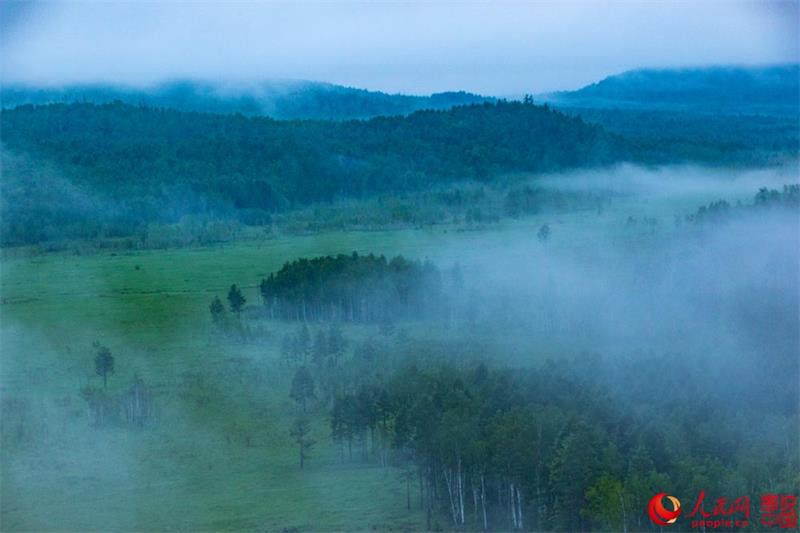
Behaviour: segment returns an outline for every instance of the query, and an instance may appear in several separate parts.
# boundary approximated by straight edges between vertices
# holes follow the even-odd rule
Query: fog
[[[552,236],[546,243],[538,242],[534,231],[478,235],[469,242],[470,252],[460,247],[450,257],[439,252],[444,262],[458,261],[471,275],[481,300],[494,303],[481,318],[494,327],[518,325],[527,343],[531,336],[558,337],[585,348],[593,347],[600,351],[691,351],[693,356],[726,353],[728,358],[742,350],[751,350],[771,334],[786,341],[785,346],[797,347],[798,251],[798,213],[790,211],[744,211],[733,218],[709,224],[691,224],[684,219],[702,205],[718,200],[751,205],[754,193],[763,187],[779,188],[797,178],[794,170],[721,171],[694,167],[669,167],[653,169],[624,165],[612,171],[578,172],[534,179],[535,185],[566,190],[615,194],[608,212],[588,215],[578,221],[556,214],[538,216],[552,228]],[[654,219],[652,227],[643,223],[645,218]]]
[[[655,238],[657,245],[646,237],[640,241],[614,244],[595,239],[581,243],[580,249],[539,249],[530,243],[504,242],[505,255],[498,265],[476,264],[476,272],[490,294],[505,296],[487,309],[486,323],[493,324],[492,315],[499,316],[502,324],[518,324],[526,333],[538,332],[545,338],[552,336],[588,350],[633,352],[637,350],[690,352],[692,357],[724,353],[730,364],[740,350],[751,350],[772,335],[784,340],[787,346],[797,346],[798,290],[797,215],[785,213],[773,216],[749,216],[713,231],[682,228],[674,230],[685,235]]]
[[[448,90],[464,90],[500,96],[576,88],[630,68],[797,62],[798,3],[791,1],[677,2],[429,2],[304,2],[296,4],[277,2],[164,2],[8,2],[2,3],[2,80],[49,85],[68,83],[109,82],[144,85],[181,77],[245,82],[269,79],[306,79],[386,91],[422,94]]]
[[[766,414],[750,427],[757,433],[785,423],[772,417],[787,415],[790,433],[795,417],[800,337],[798,211],[743,208],[728,220],[693,225],[683,218],[714,199],[750,204],[757,188],[790,184],[793,170],[720,171],[691,166],[650,169],[625,165],[614,169],[532,177],[534,185],[565,190],[614,193],[609,208],[603,213],[545,213],[522,225],[457,235],[432,247],[413,241],[395,243],[391,251],[431,257],[444,270],[458,262],[464,270],[464,289],[447,289],[457,311],[449,319],[429,324],[399,323],[413,337],[433,336],[446,344],[465,341],[485,347],[484,360],[506,367],[537,367],[549,360],[574,360],[571,372],[603,375],[621,361],[669,362],[669,379],[645,386],[647,396],[669,402],[685,395],[700,410],[713,404],[736,412],[753,406]],[[63,497],[49,501],[55,517],[68,517],[69,529],[187,528],[174,512],[191,513],[196,493],[224,508],[235,508],[233,478],[246,475],[249,496],[272,502],[292,497],[283,480],[298,474],[291,455],[276,467],[265,448],[286,440],[286,370],[278,360],[280,331],[296,324],[269,324],[270,335],[245,342],[222,338],[208,322],[205,302],[174,318],[162,314],[177,287],[164,284],[164,273],[153,272],[156,307],[137,307],[115,280],[118,270],[146,257],[90,259],[64,256],[55,261],[92,282],[79,294],[56,289],[62,313],[34,301],[54,288],[37,286],[21,292],[33,299],[35,313],[5,312],[0,333],[4,353],[2,379],[5,406],[3,488],[4,509],[17,524],[39,514],[30,495],[57,489],[79,495],[82,502]],[[93,379],[88,346],[94,339],[111,346],[118,359],[120,384],[136,373],[157,391],[158,414],[153,426],[138,430],[92,428],[77,392]],[[337,465],[335,481],[301,476],[303,509],[350,504]],[[236,269],[211,271],[212,285],[198,289],[208,296],[234,282],[250,287],[257,279],[237,278]],[[22,261],[4,264],[5,290],[19,295],[14,268],[33,268]],[[665,385],[670,379],[704,382],[704,399],[691,396],[691,389]],[[253,447],[244,443],[243,412],[257,420]],[[372,335],[372,327],[346,325],[354,349],[359,335]],[[276,525],[294,523],[279,510],[260,511]],[[657,219],[656,227],[626,224],[630,215]],[[549,223],[553,233],[545,243],[535,235],[539,223]],[[612,384],[622,398],[628,389],[644,386],[623,381]],[[338,464],[335,453],[314,458],[317,464]],[[376,508],[370,520],[389,520],[386,509]],[[106,498],[109,491],[120,493],[101,506],[84,504]],[[141,321],[142,334],[127,330],[130,320]],[[231,511],[260,517],[257,507]],[[309,250],[318,249],[324,237],[311,237]],[[73,474],[67,489],[61,470]],[[68,328],[70,341],[66,346],[60,338]],[[250,305],[260,306],[256,295],[250,292]],[[3,304],[26,305],[13,298]],[[317,433],[328,439],[325,425]]]
[[[753,526],[762,494],[796,494],[800,458],[800,216],[795,113],[747,104],[751,84],[732,73],[729,108],[713,110],[720,95],[703,90],[697,109],[624,112],[614,101],[595,112],[628,133],[618,139],[525,100],[367,122],[331,123],[195,114],[125,104],[30,106],[4,111],[0,198],[0,528],[4,531],[655,531],[660,523],[647,512],[655,494],[677,495],[685,509],[674,530],[688,530],[692,498],[707,491],[706,509],[747,496]],[[233,103],[247,93],[265,101],[279,93],[331,121],[392,98],[293,94],[296,80],[313,80],[393,93],[464,91],[510,98],[584,86],[628,69],[797,63],[800,59],[800,4],[795,0],[402,2],[330,1],[0,1],[0,84],[51,87],[97,83],[152,88],[176,80],[201,81],[196,87],[176,85],[167,108],[204,91]],[[795,92],[784,73],[768,95]],[[574,169],[531,175],[518,169]],[[642,161],[695,162],[647,167]]]

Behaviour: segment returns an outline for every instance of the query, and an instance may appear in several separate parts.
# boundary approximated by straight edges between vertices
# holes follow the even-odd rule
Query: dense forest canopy
[[[737,495],[766,489],[792,491],[792,473],[797,467],[797,434],[788,430],[797,411],[775,407],[765,419],[762,407],[747,400],[760,394],[755,382],[775,377],[767,370],[745,382],[734,367],[717,369],[715,379],[736,381],[740,394],[733,402],[723,389],[711,386],[688,365],[664,357],[616,358],[586,354],[573,360],[549,361],[537,369],[492,369],[465,358],[465,348],[456,344],[432,348],[414,345],[424,356],[418,356],[407,346],[385,347],[378,356],[348,359],[343,370],[327,369],[316,376],[320,383],[338,382],[327,402],[330,412],[332,437],[348,448],[371,443],[370,459],[385,453],[398,463],[407,462],[420,482],[420,505],[428,511],[428,528],[434,527],[431,516],[446,516],[447,528],[551,531],[622,530],[653,530],[646,513],[647,502],[666,486],[676,493],[695,496],[699,484],[710,493]],[[695,399],[704,398],[699,410]],[[395,369],[386,379],[387,367]]]
[[[174,221],[186,214],[226,216],[248,222],[266,220],[271,212],[341,197],[357,197],[414,190],[465,180],[489,180],[503,173],[515,171],[543,172],[612,163],[628,156],[626,143],[600,128],[542,106],[512,102],[457,107],[446,111],[420,111],[405,117],[381,117],[366,121],[331,122],[315,121],[280,121],[236,115],[213,115],[117,104],[58,104],[43,106],[25,106],[2,112],[4,150],[3,201],[15,227],[4,222],[3,243],[18,244],[43,240],[43,227],[74,228],[72,232],[61,231],[62,236],[93,236],[102,230],[111,235],[128,235],[147,222]]]
[[[655,163],[694,161],[736,164],[779,163],[794,156],[794,145],[783,135],[784,123],[758,130],[761,141],[750,144],[747,131],[730,132],[724,121],[707,135],[694,139],[685,136],[687,125],[657,128],[662,134],[652,134],[637,117],[598,116],[626,136],[614,134],[577,116],[526,102],[500,102],[456,107],[445,111],[419,111],[407,116],[379,117],[365,121],[279,121],[263,117],[206,114],[128,105],[118,102],[100,105],[84,103],[23,106],[2,112],[3,142],[2,202],[5,214],[0,235],[3,245],[20,245],[61,239],[132,236],[154,223],[175,223],[187,215],[250,224],[268,224],[275,213],[340,198],[362,198],[425,190],[464,181],[490,182],[514,172],[541,173],[599,166],[624,161]],[[210,232],[214,235],[231,233],[224,228]]]
[[[77,175],[92,185],[106,190],[130,187],[151,188],[180,184],[214,190],[236,207],[257,207],[272,209],[281,205],[329,199],[339,194],[361,195],[379,191],[403,190],[438,181],[488,177],[499,172],[556,170],[616,161],[625,155],[624,144],[598,127],[544,107],[511,102],[458,107],[448,111],[421,111],[406,117],[381,117],[366,121],[336,122],[290,121],[178,112],[172,110],[135,107],[119,103],[97,106],[89,104],[26,106],[3,112],[4,144],[10,149],[54,162],[66,173]]]
[[[639,151],[650,154],[654,161],[668,164],[675,161],[675,153],[688,160],[700,161],[710,165],[733,165],[749,167],[791,165],[797,161],[797,148],[800,141],[797,124],[800,119],[800,106],[787,107],[785,112],[773,113],[754,110],[744,113],[734,109],[726,113],[708,112],[708,108],[693,110],[652,108],[627,108],[616,106],[583,107],[571,102],[553,103],[556,109],[570,115],[581,116],[585,121],[601,125],[609,132],[634,140]]]

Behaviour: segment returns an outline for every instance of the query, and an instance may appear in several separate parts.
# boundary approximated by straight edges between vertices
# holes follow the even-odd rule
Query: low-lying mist
[[[525,333],[563,338],[591,350],[691,351],[696,356],[704,354],[727,357],[727,364],[737,363],[743,351],[758,351],[777,344],[796,350],[798,345],[798,211],[790,208],[753,209],[753,196],[763,187],[779,189],[792,181],[793,173],[779,170],[736,172],[689,167],[648,170],[627,165],[612,172],[579,173],[535,179],[537,185],[584,191],[606,190],[618,195],[607,212],[583,216],[578,222],[558,214],[539,217],[551,228],[548,239],[537,238],[536,230],[491,233],[476,236],[466,259],[462,246],[441,263],[459,262],[480,309],[480,324],[493,327],[518,326],[524,339]],[[732,214],[718,220],[693,222],[689,219],[701,206],[722,199],[732,206]]]
[[[546,212],[467,231],[423,230],[349,235],[347,245],[323,235],[287,238],[293,247],[267,240],[254,256],[229,248],[133,252],[129,254],[18,260],[4,274],[4,288],[13,287],[14,298],[5,300],[0,336],[3,349],[3,511],[18,526],[58,527],[36,514],[33,493],[61,494],[71,482],[76,493],[90,502],[113,487],[134,495],[91,513],[80,500],[56,499],[52,512],[72,528],[187,526],[165,516],[175,506],[188,513],[195,497],[229,510],[225,490],[244,478],[253,507],[238,510],[243,530],[254,526],[252,515],[267,516],[275,528],[299,522],[293,511],[262,509],[265,501],[303,501],[304,509],[354,505],[374,492],[392,494],[384,485],[338,481],[346,470],[332,441],[326,391],[349,391],[349,380],[365,379],[354,362],[368,342],[375,353],[369,372],[389,384],[398,365],[426,365],[425,358],[446,352],[459,365],[481,364],[525,372],[555,363],[590,392],[600,382],[608,409],[624,413],[633,405],[692,406],[697,424],[718,420],[733,434],[752,428],[748,443],[781,457],[796,442],[800,308],[798,210],[787,205],[755,205],[755,194],[763,187],[779,190],[793,181],[791,171],[765,170],[731,172],[690,167],[647,169],[625,165],[613,170],[530,178],[532,186],[564,190],[611,193],[608,205],[598,211]],[[246,277],[239,262],[270,260],[273,265],[303,257],[352,252],[353,241],[361,252],[429,259],[438,267],[451,311],[439,318],[401,317],[385,335],[377,323],[338,322],[347,343],[337,367],[313,366],[318,393],[308,412],[319,451],[304,471],[297,470],[295,445],[287,431],[294,413],[301,411],[287,396],[295,369],[282,359],[281,338],[303,327],[303,321],[266,319],[254,276]],[[117,359],[117,374],[111,376],[109,390],[123,401],[138,377],[152,389],[156,415],[143,428],[100,427],[85,394],[87,383],[100,390],[103,381],[93,373],[91,341],[110,346]],[[233,282],[243,287],[248,300],[241,315],[228,311],[233,322],[262,336],[223,336],[209,317],[209,300]],[[699,206],[724,199],[730,208],[717,218],[692,218]],[[389,520],[394,500],[390,499],[360,527]],[[22,273],[27,267],[49,283],[25,288]],[[201,528],[215,521],[211,506],[190,525]],[[308,321],[312,338],[330,330],[331,323]],[[409,360],[399,364],[392,353],[402,349]],[[740,468],[732,458],[721,458],[732,469]],[[256,266],[260,277],[276,269]],[[673,475],[669,461],[658,466]],[[320,514],[312,524],[326,523]]]

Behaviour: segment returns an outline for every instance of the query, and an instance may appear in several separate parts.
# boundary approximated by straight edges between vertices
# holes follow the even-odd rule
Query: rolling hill
[[[728,112],[797,110],[800,93],[800,65],[779,65],[756,67],[718,67],[674,69],[644,69],[634,70],[611,76],[575,91],[568,91],[539,95],[539,99],[563,106],[636,108],[685,110],[689,109],[704,112]]]
[[[26,104],[83,103],[103,104],[118,101],[129,104],[189,111],[227,114],[240,113],[247,116],[265,115],[278,119],[362,119],[383,115],[405,115],[421,109],[447,109],[454,106],[495,100],[466,92],[446,92],[423,96],[385,93],[316,82],[283,80],[254,83],[220,85],[206,82],[184,80],[164,83],[149,87],[129,87],[117,85],[97,84],[75,85],[50,88],[8,84],[0,89],[0,100],[4,109]]]

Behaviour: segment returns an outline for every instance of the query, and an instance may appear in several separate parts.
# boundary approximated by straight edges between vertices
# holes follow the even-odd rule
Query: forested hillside
[[[427,96],[393,94],[309,81],[273,81],[258,83],[221,85],[189,80],[162,83],[151,87],[129,87],[117,85],[89,84],[47,88],[21,85],[8,85],[0,88],[0,99],[5,109],[27,104],[78,103],[104,104],[119,101],[130,104],[190,111],[216,113],[239,113],[250,116],[264,115],[280,119],[360,119],[384,115],[402,115],[423,109],[446,109],[454,106],[495,100],[463,91],[438,93]]]
[[[662,162],[674,161],[675,153],[688,160],[702,161],[711,165],[774,166],[796,161],[799,138],[797,126],[800,115],[797,108],[783,108],[784,112],[764,113],[751,111],[747,114],[733,111],[716,113],[703,112],[695,110],[673,110],[617,107],[588,107],[557,105],[556,109],[570,115],[580,116],[588,122],[602,125],[607,131],[635,140],[639,150]]]
[[[260,223],[276,211],[341,197],[363,197],[378,193],[397,193],[465,180],[489,180],[506,172],[545,172],[613,163],[630,157],[626,143],[598,127],[542,106],[512,102],[457,107],[447,111],[420,111],[406,117],[381,117],[366,121],[277,121],[269,118],[191,113],[121,104],[61,104],[19,107],[2,113],[4,153],[3,192],[4,210],[3,243],[14,244],[47,240],[46,227],[52,227],[62,237],[90,237],[99,234],[126,235],[150,221],[173,221],[187,214],[234,217],[245,222]]]
[[[563,112],[603,126],[608,131],[636,140],[638,148],[667,163],[676,152],[690,159],[716,164],[720,162],[751,166],[776,165],[795,160],[799,141],[797,124],[800,119],[800,68],[797,64],[760,67],[719,67],[676,69],[642,69],[623,72],[577,90],[538,95],[535,100],[547,102]]]
[[[752,116],[747,118],[649,110],[570,109],[563,112],[527,99],[523,102],[502,101],[461,106],[442,111],[424,110],[407,115],[348,121],[276,120],[272,118],[209,114],[130,105],[120,102],[98,105],[88,103],[29,105],[3,111],[2,198],[4,213],[0,238],[4,246],[74,238],[132,236],[151,223],[173,223],[188,215],[254,225],[268,224],[276,213],[338,199],[357,199],[424,191],[465,181],[490,182],[515,173],[542,174],[572,169],[602,166],[626,161],[650,164],[697,162],[714,165],[779,165],[796,160],[797,133],[788,116]]]
[[[798,103],[797,98],[800,91],[800,66],[795,64],[763,67],[718,67],[675,69],[645,69],[633,70],[609,77],[575,91],[558,92],[542,97],[555,102],[581,104],[594,107],[603,104],[617,106],[631,106],[649,108],[663,107],[686,108],[702,107],[704,111],[717,110],[733,110],[740,112],[747,108],[759,106],[766,108],[788,107],[797,109]]]

